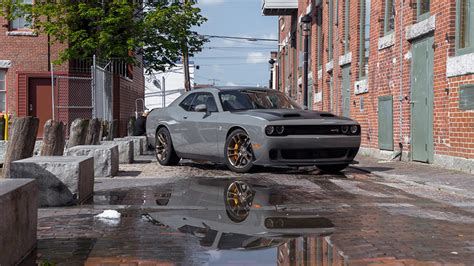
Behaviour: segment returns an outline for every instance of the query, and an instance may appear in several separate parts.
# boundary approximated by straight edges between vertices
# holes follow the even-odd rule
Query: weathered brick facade
[[[428,105],[432,104],[432,122],[429,115],[425,118],[430,121],[432,135],[426,149],[432,144],[432,157],[425,161],[440,164],[470,171],[472,164],[472,160],[462,160],[462,164],[457,164],[452,160],[465,159],[474,159],[474,111],[460,108],[460,88],[467,84],[474,84],[474,54],[456,55],[456,1],[448,0],[432,0],[429,7],[429,13],[422,18],[417,17],[417,1],[408,1],[394,0],[394,31],[387,35],[384,30],[386,0],[365,1],[370,3],[370,41],[368,73],[364,79],[359,78],[361,7],[363,0],[322,0],[321,5],[316,6],[314,1],[299,0],[299,6],[292,16],[281,16],[279,20],[279,38],[280,42],[278,62],[280,91],[286,88],[298,88],[298,82],[294,75],[301,75],[295,68],[299,63],[293,59],[293,50],[299,48],[299,17],[309,12],[313,19],[311,35],[311,74],[313,109],[329,111],[342,115],[342,64],[350,67],[350,117],[358,121],[362,127],[362,151],[388,156],[403,147],[403,159],[412,159],[413,149],[412,144],[414,128],[418,126],[413,124],[413,106],[419,103],[412,100],[412,85],[416,77],[412,73],[414,44],[433,37],[433,58],[432,97],[428,97]],[[380,96],[392,97],[393,130],[393,150],[388,152],[380,152],[378,108]],[[344,50],[345,3],[349,3],[349,48],[346,54]],[[329,60],[328,36],[330,36],[329,27],[329,7],[332,3],[334,10],[332,30],[333,60]],[[317,30],[317,15],[322,12],[322,33],[319,40]],[[318,41],[322,45],[321,66],[318,72]],[[357,86],[363,88],[367,83],[368,92],[355,94]],[[292,48],[291,36],[296,36],[296,44]],[[302,96],[295,96],[294,91],[290,95],[301,102]],[[474,35],[474,28],[469,28],[470,33]],[[291,34],[292,28],[297,30]],[[288,51],[289,57],[284,56]]]
[[[0,16],[0,70],[6,71],[6,112],[11,115],[16,116],[24,116],[31,115],[29,109],[29,85],[32,79],[41,79],[45,80],[51,77],[49,63],[58,58],[58,54],[64,47],[64,45],[56,44],[48,48],[48,36],[43,34],[37,35],[28,30],[14,31],[10,30],[8,21],[4,18]],[[143,70],[141,66],[133,66],[133,79],[129,79],[118,75],[114,79],[114,119],[119,119],[119,131],[120,135],[126,134],[126,127],[129,117],[135,114],[135,100],[138,98],[144,99],[144,85]],[[61,66],[55,66],[54,73],[61,75],[85,75],[77,73],[71,68],[69,62]],[[60,119],[68,120],[69,115],[65,113],[57,114]],[[57,102],[65,98],[67,102],[68,95],[57,95]],[[91,86],[86,81],[80,85]]]

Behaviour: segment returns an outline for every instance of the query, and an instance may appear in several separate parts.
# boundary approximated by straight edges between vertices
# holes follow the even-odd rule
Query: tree
[[[200,13],[200,9],[196,7],[194,1],[186,2],[163,0],[151,0],[145,1],[119,0],[100,1],[86,0],[49,0],[35,1],[34,5],[23,4],[23,0],[0,0],[0,16],[5,16],[9,20],[21,16],[27,16],[36,32],[51,35],[51,43],[67,43],[67,48],[60,52],[60,57],[54,62],[59,64],[69,60],[89,58],[95,54],[104,59],[118,58],[130,63],[137,63],[135,55],[142,55],[145,69],[149,71],[163,71],[172,66],[180,59],[184,51],[188,51],[191,56],[199,51],[207,40],[198,35],[193,29],[201,25],[207,20]],[[183,49],[185,45],[187,49]]]

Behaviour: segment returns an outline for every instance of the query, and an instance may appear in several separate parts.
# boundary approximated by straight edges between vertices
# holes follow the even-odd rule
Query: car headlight
[[[345,125],[341,126],[341,131],[343,134],[347,134],[349,131],[349,126]]]
[[[266,134],[268,135],[272,135],[275,131],[275,130],[274,126],[267,126],[265,129]]]
[[[277,134],[282,135],[283,134],[285,129],[284,126],[276,126],[276,130]]]
[[[356,125],[352,125],[350,128],[350,130],[352,134],[356,134],[358,131],[358,127]]]

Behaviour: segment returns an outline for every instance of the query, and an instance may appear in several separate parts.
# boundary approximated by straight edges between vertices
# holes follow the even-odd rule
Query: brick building
[[[13,116],[37,116],[40,120],[40,128],[38,136],[42,136],[42,128],[45,121],[53,117],[50,63],[58,58],[59,51],[63,49],[64,45],[49,45],[48,36],[42,34],[38,35],[33,32],[25,19],[20,17],[10,22],[0,16],[0,112],[9,114]],[[118,134],[122,135],[126,134],[126,128],[129,117],[135,114],[135,100],[139,98],[144,99],[144,85],[143,70],[141,66],[126,66],[114,70],[113,77],[113,119],[119,121]],[[91,106],[91,81],[75,79],[68,79],[60,85],[59,78],[55,82],[55,106],[75,106],[79,97],[87,98],[82,104]],[[90,69],[91,59],[89,65],[85,65],[78,71],[78,62],[68,62],[60,66],[54,66],[54,74],[63,77],[91,77]],[[92,118],[92,110],[84,111],[83,106],[78,108],[54,108],[55,119],[60,119],[68,125],[76,117]],[[82,93],[88,89],[89,93]]]
[[[298,101],[302,101],[302,51],[303,34],[300,21],[302,16],[307,14],[312,17],[310,36],[309,103],[311,109],[329,111],[356,119],[362,126],[362,153],[388,158],[403,151],[402,159],[431,163],[472,172],[474,165],[474,0],[297,0],[291,1],[265,0],[262,7],[264,15],[278,15],[279,19],[278,87]]]

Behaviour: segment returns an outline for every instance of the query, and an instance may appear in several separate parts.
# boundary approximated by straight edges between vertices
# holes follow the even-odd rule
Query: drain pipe
[[[399,111],[399,139],[400,157],[400,161],[402,157],[403,147],[403,129],[402,125],[403,121],[403,105],[402,107],[403,101],[403,58],[403,34],[404,30],[403,23],[403,5],[405,1],[406,0],[401,0],[400,3],[400,13],[401,11],[400,18],[400,80]]]

